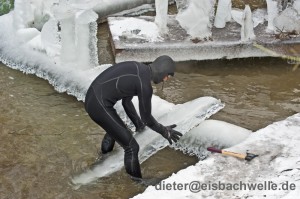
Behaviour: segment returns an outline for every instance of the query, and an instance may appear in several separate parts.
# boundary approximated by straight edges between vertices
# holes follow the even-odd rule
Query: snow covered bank
[[[219,198],[289,198],[293,199],[298,197],[300,193],[300,134],[300,112],[282,121],[276,122],[250,135],[246,140],[239,144],[227,149],[229,151],[244,153],[248,150],[252,153],[260,155],[249,162],[232,157],[213,154],[205,160],[178,172],[162,182],[155,187],[153,186],[148,187],[145,192],[134,197],[135,199],[142,198],[144,199],[157,197],[162,198]],[[199,181],[202,185],[197,184]]]

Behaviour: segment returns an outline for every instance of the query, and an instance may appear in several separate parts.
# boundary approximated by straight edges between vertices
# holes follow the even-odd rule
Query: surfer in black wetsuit
[[[92,120],[102,127],[106,132],[102,142],[101,149],[103,154],[110,152],[114,148],[115,141],[121,145],[125,152],[124,162],[126,171],[131,176],[138,179],[142,178],[138,156],[139,146],[131,132],[120,118],[113,107],[117,101],[122,100],[122,104],[126,113],[136,127],[136,131],[141,132],[146,126],[159,133],[171,143],[177,142],[182,134],[173,129],[177,125],[164,126],[156,121],[151,112],[151,100],[153,92],[151,84],[151,80],[156,84],[166,81],[170,76],[174,76],[175,68],[175,62],[168,56],[160,56],[152,63],[148,65],[133,61],[124,62],[116,64],[103,72],[93,81],[87,92],[85,100],[85,108]],[[138,96],[139,104],[139,110],[141,118],[138,115],[131,100],[134,96]]]

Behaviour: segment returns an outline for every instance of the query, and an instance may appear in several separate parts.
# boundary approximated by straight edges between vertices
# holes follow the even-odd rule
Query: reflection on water
[[[203,96],[212,96],[222,100],[226,107],[212,118],[223,120],[252,130],[256,130],[265,126],[275,121],[283,119],[288,116],[300,111],[300,69],[292,71],[294,65],[290,65],[285,61],[280,59],[268,58],[262,59],[244,59],[231,61],[227,60],[178,63],[175,77],[162,92],[157,86],[158,94],[166,99],[175,103],[181,103]]]
[[[100,128],[92,122],[85,112],[82,103],[67,95],[58,93],[45,81],[30,75],[25,75],[19,72],[0,65],[0,154],[0,198],[128,198],[141,192],[146,188],[131,181],[123,170],[106,178],[101,179],[95,184],[83,187],[78,190],[73,190],[69,184],[71,175],[80,171],[93,163],[97,155],[97,150],[104,133]],[[203,96],[213,96],[224,101],[227,106],[213,117],[254,130],[261,128],[275,121],[280,120],[300,111],[300,70],[292,72],[292,66],[279,59],[249,59],[245,60],[201,62],[178,63],[178,69],[174,79],[166,83],[163,92],[160,86],[155,87],[155,93],[170,102],[181,103]],[[142,171],[145,177],[165,177],[196,162],[195,157],[188,157],[180,153],[166,148],[142,164]]]

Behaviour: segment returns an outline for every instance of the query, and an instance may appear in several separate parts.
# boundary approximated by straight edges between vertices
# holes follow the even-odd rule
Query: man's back
[[[151,73],[150,68],[146,65],[134,61],[125,62],[119,63],[109,68],[99,75],[93,82],[90,89],[93,88],[96,95],[97,95],[98,99],[102,99],[106,106],[113,106],[117,101],[122,99],[126,97],[130,97],[140,95],[143,90],[151,88],[150,91],[152,96],[151,77]]]

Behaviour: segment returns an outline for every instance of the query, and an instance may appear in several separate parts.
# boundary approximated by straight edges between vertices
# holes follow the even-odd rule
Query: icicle
[[[276,0],[267,0],[267,4],[268,20],[268,24],[267,31],[270,32],[274,32],[276,30],[274,26],[274,20],[278,15],[279,12],[278,3]]]
[[[247,41],[255,39],[255,36],[253,28],[253,23],[251,10],[248,4],[247,6],[246,4],[245,9],[243,15],[242,21],[241,36],[241,41]]]
[[[76,19],[76,52],[78,63],[77,61],[78,65],[81,69],[87,69],[91,67],[89,66],[94,66],[98,65],[97,43],[97,39],[96,35],[97,31],[97,25],[96,21],[98,17],[98,16],[95,12],[91,10],[87,10],[78,15]],[[96,26],[95,28],[93,27]]]
[[[227,22],[231,20],[231,10],[232,4],[231,0],[219,0],[217,8],[216,16],[215,17],[214,26],[218,28],[224,28]]]
[[[155,0],[156,13],[155,22],[157,25],[161,34],[163,34],[167,33],[168,30],[167,27],[168,13],[167,15],[168,9],[168,0]]]
[[[45,23],[42,29],[41,34],[41,42],[46,51],[47,55],[54,58],[56,56],[60,54],[61,46],[60,40],[59,38],[58,21],[54,19],[51,19]]]
[[[56,19],[60,22],[61,30],[61,43],[62,47],[61,48],[61,52],[60,57],[61,55],[61,61],[65,63],[72,62],[74,62],[76,57],[75,54],[75,48],[76,50],[75,41],[75,11],[71,9],[69,4],[68,4],[67,0],[63,0],[65,1],[60,1],[60,4],[55,8],[54,12]]]

